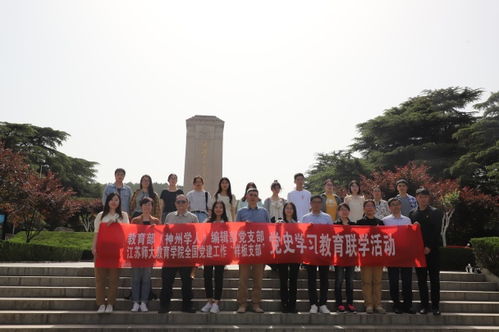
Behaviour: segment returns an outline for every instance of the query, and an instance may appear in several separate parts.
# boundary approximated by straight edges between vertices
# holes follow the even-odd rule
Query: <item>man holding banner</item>
[[[165,313],[169,311],[172,294],[172,289],[175,277],[178,271],[180,273],[182,282],[182,296],[183,300],[182,309],[183,312],[193,313],[196,311],[192,305],[192,284],[191,273],[193,266],[180,266],[176,267],[162,267],[162,287],[160,297],[160,306],[159,313]],[[175,205],[178,210],[168,214],[165,219],[165,224],[198,223],[198,218],[192,212],[187,211],[188,203],[188,198],[182,194],[176,197]]]
[[[253,279],[252,300],[252,308],[255,313],[263,313],[264,311],[260,306],[263,275],[265,264],[261,263],[253,264],[239,264],[239,286],[237,296],[237,300],[239,307],[236,313],[245,313],[246,311],[248,294],[248,284],[250,272],[252,272]],[[269,223],[269,218],[267,210],[258,206],[259,199],[258,195],[259,193],[256,188],[248,188],[246,195],[248,206],[240,209],[237,214],[236,221],[243,221],[253,223]]]
[[[393,309],[395,313],[400,314],[404,312],[414,314],[415,312],[412,308],[412,267],[387,267],[389,280],[390,296],[393,302]],[[411,225],[411,219],[401,214],[401,203],[398,197],[394,197],[388,200],[388,204],[391,214],[383,218],[382,220],[385,226],[396,226]],[[402,279],[402,286],[403,304],[400,303],[399,298],[399,280]]]
[[[440,270],[439,263],[439,255],[440,233],[442,214],[439,210],[429,205],[430,198],[430,194],[428,190],[424,188],[419,188],[416,192],[416,196],[418,207],[412,210],[408,215],[413,223],[421,224],[421,228],[424,245],[424,253],[426,257],[427,266],[416,268],[421,303],[420,308],[420,314],[426,314],[428,311],[429,298],[428,293],[427,278],[429,274],[431,288],[432,313],[437,316],[440,315],[439,303],[440,299],[440,285],[439,274]]]
[[[308,276],[308,289],[310,305],[310,313],[330,313],[330,311],[327,307],[327,295],[329,286],[328,279],[329,265],[306,265]],[[332,225],[333,223],[331,216],[326,213],[321,211],[322,203],[322,196],[316,195],[311,197],[310,202],[312,211],[309,213],[304,215],[301,222],[315,224]],[[319,271],[320,297],[318,300],[316,283],[317,275],[317,270]]]

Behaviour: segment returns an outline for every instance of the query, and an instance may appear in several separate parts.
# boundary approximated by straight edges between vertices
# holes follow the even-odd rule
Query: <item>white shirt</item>
[[[207,212],[207,206],[209,210],[210,209],[211,209],[212,202],[210,193],[208,192],[207,198],[208,198],[206,201],[206,191],[197,191],[193,190],[188,192],[186,196],[189,201],[189,211],[200,211]]]
[[[122,218],[116,213],[113,215],[107,214],[106,216],[102,217],[103,212],[99,212],[96,217],[94,221],[94,232],[98,234],[99,228],[101,223],[118,222],[123,223],[129,223],[129,218],[127,213],[126,212],[122,212],[122,214],[123,218]]]
[[[349,205],[350,209],[350,211],[349,218],[355,223],[359,220],[363,218],[364,211],[363,204],[365,200],[364,196],[357,196],[347,195],[344,200],[345,203]]]
[[[400,218],[397,218],[391,214],[382,219],[383,222],[385,226],[394,226],[407,225],[411,225],[411,219],[403,215],[400,216]]]
[[[232,215],[232,209],[234,209],[235,210],[237,206],[237,200],[235,196],[233,194],[232,197],[232,205],[230,204],[230,200],[229,196],[223,196],[219,194],[216,198],[217,201],[220,201],[224,203],[225,204],[226,212],[228,219],[228,221],[234,221],[234,217]]]
[[[298,221],[302,221],[303,216],[308,213],[310,212],[310,205],[311,193],[307,190],[304,189],[300,191],[294,190],[288,193],[287,197],[287,201],[294,203],[296,207],[297,211],[297,215]]]

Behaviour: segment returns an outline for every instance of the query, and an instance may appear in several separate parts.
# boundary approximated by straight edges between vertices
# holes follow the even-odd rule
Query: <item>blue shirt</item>
[[[303,223],[322,224],[334,224],[330,215],[321,211],[319,214],[315,214],[311,212],[307,214],[304,215],[301,222]]]
[[[111,184],[107,184],[105,188],[103,193],[102,200],[103,205],[105,205],[105,202],[108,195],[112,193],[118,193],[120,196],[121,205],[120,205],[122,212],[130,213],[129,208],[130,210],[130,202],[132,195],[132,191],[130,187],[124,184],[122,188],[117,188],[115,183]]]
[[[409,212],[418,206],[416,198],[408,194],[407,194],[406,198],[399,195],[395,196],[400,200],[401,204],[401,211],[402,215],[407,216],[409,215]]]
[[[254,208],[244,207],[238,210],[236,220],[234,221],[245,221],[261,223],[267,223],[269,222],[269,218],[267,210],[264,208],[256,206],[258,207]]]

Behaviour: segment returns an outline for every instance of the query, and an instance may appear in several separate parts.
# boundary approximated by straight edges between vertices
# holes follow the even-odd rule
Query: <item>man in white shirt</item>
[[[388,267],[388,272],[390,291],[390,296],[393,302],[393,309],[396,314],[406,313],[415,314],[415,312],[412,308],[412,267]],[[411,225],[411,219],[401,214],[401,208],[402,204],[399,198],[395,197],[388,200],[388,204],[391,214],[382,219],[385,226],[394,226]],[[402,280],[402,290],[403,304],[400,303],[399,298],[399,283],[400,277]]]
[[[327,307],[327,296],[329,284],[328,281],[328,277],[329,265],[323,265],[319,266],[311,265],[306,265],[308,276],[308,289],[310,305],[310,313],[331,313]],[[324,224],[328,224],[332,225],[333,223],[332,219],[330,215],[321,211],[322,205],[322,197],[319,195],[315,195],[310,199],[312,211],[303,216],[301,223]],[[317,294],[317,287],[316,283],[317,277],[317,268],[319,271],[320,295],[319,300]]]
[[[308,213],[309,213],[310,209],[310,204],[311,194],[308,190],[304,189],[305,178],[302,173],[298,173],[294,175],[294,182],[296,186],[295,190],[288,193],[287,198],[288,202],[294,203],[296,207],[298,221],[302,221],[303,216]]]

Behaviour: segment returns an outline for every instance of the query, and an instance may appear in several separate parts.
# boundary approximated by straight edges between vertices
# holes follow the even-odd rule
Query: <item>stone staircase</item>
[[[13,330],[36,331],[47,329],[78,330],[119,330],[142,331],[146,329],[160,329],[174,331],[202,330],[207,331],[260,331],[264,330],[281,331],[325,330],[340,329],[351,331],[369,330],[374,331],[394,330],[399,331],[441,330],[452,331],[478,330],[483,331],[499,331],[499,293],[497,284],[485,281],[485,276],[460,272],[441,272],[441,316],[397,314],[334,313],[328,314],[310,314],[306,286],[306,270],[300,270],[298,286],[298,314],[280,314],[279,287],[278,275],[269,270],[265,270],[263,286],[263,302],[264,314],[249,313],[235,314],[238,282],[237,266],[226,271],[221,314],[191,313],[180,313],[180,280],[175,280],[172,307],[173,312],[168,314],[158,314],[159,301],[152,301],[149,306],[151,311],[146,313],[130,313],[131,302],[122,298],[130,293],[130,272],[127,268],[122,271],[118,302],[112,314],[97,314],[92,263],[2,263],[0,267],[0,330]],[[205,303],[202,270],[198,270],[194,282],[194,302],[197,310]],[[355,273],[355,304],[359,310],[363,309],[359,276]],[[390,311],[387,276],[385,271],[383,281],[383,305]],[[159,269],[155,269],[153,275],[153,291],[159,295],[161,281]],[[419,298],[415,275],[413,275],[413,285],[416,308]],[[329,290],[329,310],[335,310],[333,290]],[[334,275],[330,273],[330,289],[333,289]]]

